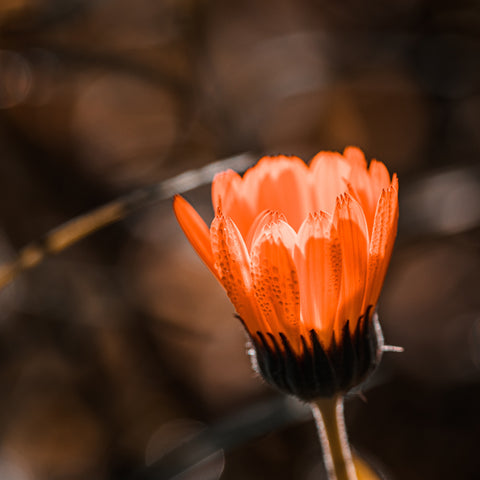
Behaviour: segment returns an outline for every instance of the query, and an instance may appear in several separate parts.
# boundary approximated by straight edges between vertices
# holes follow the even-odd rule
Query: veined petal
[[[231,169],[226,171],[219,173],[214,177],[212,184],[212,200],[214,211],[216,211],[221,203],[222,212],[233,220],[240,231],[245,240],[255,215],[254,207],[255,201],[255,197],[245,195],[242,177]]]
[[[264,210],[278,210],[286,216],[288,222],[295,230],[299,228],[311,207],[310,196],[308,185],[308,168],[304,162],[297,157],[278,156],[274,157],[263,157],[256,166],[246,172],[243,185],[244,193],[247,197],[255,199],[255,211],[258,213]]]
[[[339,336],[346,321],[349,320],[351,331],[355,329],[358,318],[362,314],[361,310],[363,303],[366,283],[368,246],[368,230],[363,210],[359,203],[347,193],[337,198],[334,220],[337,229],[341,247],[342,257],[342,283],[339,307],[335,324],[335,333]]]
[[[377,207],[374,222],[371,240],[369,248],[367,278],[367,285],[364,304],[364,309],[369,305],[376,305],[384,280],[392,252],[397,230],[398,218],[398,179],[394,174],[390,187],[382,191]]]
[[[332,223],[332,216],[324,212],[316,212],[309,215],[301,227],[298,236],[295,252],[295,262],[297,266],[299,276],[301,305],[303,321],[307,330],[314,328],[320,333],[321,338],[327,347],[331,339],[338,304],[341,284],[342,268],[342,260],[339,240],[335,229]]]
[[[272,222],[265,224],[261,232],[256,238],[253,244],[251,258],[251,267],[254,291],[259,308],[275,333],[284,333],[288,339],[292,347],[297,353],[301,352],[301,335],[306,333],[303,328],[300,319],[300,296],[297,273],[292,256],[292,248],[295,243],[296,233],[285,221],[277,218]]]
[[[265,226],[270,223],[276,223],[281,220],[286,223],[286,218],[284,214],[276,210],[264,210],[256,217],[251,226],[246,239],[246,246],[248,251],[250,252],[255,241],[258,236],[262,233]]]
[[[241,234],[233,221],[218,211],[210,230],[212,251],[218,278],[225,289],[238,314],[242,319],[250,333],[255,333],[258,329],[265,331],[266,325],[256,305],[252,288],[252,281],[250,271],[250,258]]]
[[[218,274],[214,264],[214,260],[210,242],[210,233],[208,227],[192,206],[181,196],[175,195],[173,202],[173,208],[177,219],[186,236],[200,257],[212,272],[218,279]]]
[[[347,181],[352,167],[339,153],[333,152],[320,152],[311,161],[310,167],[313,183],[313,206],[312,211],[324,211],[332,213],[335,207],[335,200],[337,196],[347,191]]]

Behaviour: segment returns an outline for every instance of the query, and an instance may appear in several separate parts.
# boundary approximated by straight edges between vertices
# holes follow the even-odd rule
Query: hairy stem
[[[329,480],[358,480],[357,473],[354,465],[345,427],[343,408],[343,396],[319,399],[312,403],[311,406],[316,423],[322,447],[324,460]]]

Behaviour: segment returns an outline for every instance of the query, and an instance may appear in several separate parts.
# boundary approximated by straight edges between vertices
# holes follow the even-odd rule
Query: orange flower
[[[343,153],[321,152],[314,157],[309,166],[297,157],[276,156],[263,158],[242,177],[230,170],[216,176],[212,185],[212,199],[216,215],[209,229],[189,203],[179,196],[174,198],[174,209],[179,223],[198,254],[224,287],[256,348],[260,370],[269,381],[292,393],[291,388],[280,385],[266,370],[275,370],[286,357],[292,357],[300,370],[316,360],[315,350],[320,349],[326,355],[338,389],[349,389],[361,372],[371,367],[377,346],[372,326],[372,316],[383,283],[396,235],[398,215],[398,181],[395,174],[392,179],[383,163],[372,160],[369,167],[362,152],[350,146]],[[354,379],[338,379],[336,367],[356,370]],[[353,344],[353,360],[336,360],[347,355],[345,342]],[[335,364],[348,361],[358,364],[349,366]],[[359,368],[359,360],[369,365]],[[279,383],[290,381],[284,378]]]

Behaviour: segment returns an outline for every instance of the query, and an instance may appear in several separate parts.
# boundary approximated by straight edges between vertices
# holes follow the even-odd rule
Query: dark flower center
[[[375,320],[371,305],[360,318],[353,333],[350,332],[349,320],[343,327],[340,340],[336,340],[334,333],[328,348],[324,348],[315,329],[310,330],[309,338],[301,337],[303,347],[300,355],[294,352],[286,335],[280,331],[277,335],[257,331],[251,338],[255,352],[253,361],[254,367],[268,383],[282,391],[307,401],[323,397],[330,397],[340,393],[345,393],[363,382],[375,368],[379,362],[381,354],[381,346],[383,342],[381,331],[375,328]]]

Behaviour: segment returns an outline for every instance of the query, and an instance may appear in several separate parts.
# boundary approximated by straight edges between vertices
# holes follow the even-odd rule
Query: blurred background
[[[480,255],[480,6],[475,1],[448,2],[413,0],[331,2],[319,0],[215,1],[191,0],[2,0],[0,7],[0,259],[6,263],[23,246],[62,222],[133,190],[234,155],[295,154],[307,160],[320,150],[356,145],[399,174],[401,205],[399,237],[378,310],[387,343],[404,346],[404,354],[386,354],[363,399],[354,396],[346,403],[347,424],[354,448],[391,479],[480,479]],[[25,274],[0,293],[0,476],[1,480],[246,479],[322,479],[319,443],[307,410],[275,393],[253,375],[245,349],[245,336],[222,289],[198,259],[177,225],[168,199],[98,233]],[[212,217],[207,184],[186,193],[207,219]]]

